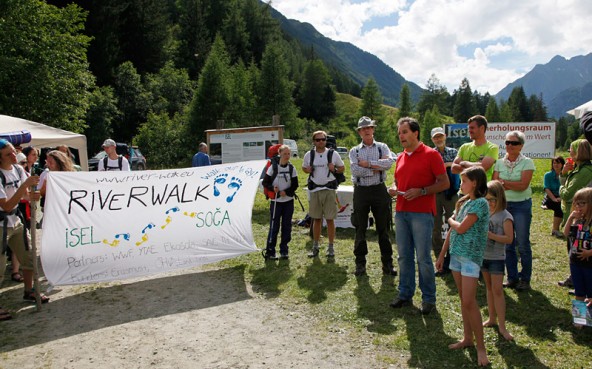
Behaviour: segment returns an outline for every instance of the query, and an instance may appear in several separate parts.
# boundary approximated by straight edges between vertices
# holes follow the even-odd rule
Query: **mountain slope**
[[[287,18],[271,7],[271,16],[279,21],[281,27],[286,34],[298,40],[307,47],[313,46],[316,54],[328,65],[332,65],[342,72],[349,76],[357,83],[363,87],[371,76],[375,79],[381,90],[385,103],[393,105],[397,104],[402,86],[408,82],[412,102],[417,103],[423,90],[416,84],[406,80],[398,73],[375,56],[358,48],[350,43],[334,41],[320,34],[312,25]]]
[[[561,56],[556,56],[548,63],[543,65],[539,64],[524,76],[509,84],[494,96],[498,99],[503,99],[507,100],[510,95],[513,88],[518,86],[522,86],[527,96],[534,94],[543,96],[543,100],[548,107],[549,115],[557,117],[564,115],[565,111],[588,100],[586,91],[577,92],[587,84],[592,82],[592,53],[584,56],[577,56],[568,60]],[[576,98],[579,93],[580,99]]]

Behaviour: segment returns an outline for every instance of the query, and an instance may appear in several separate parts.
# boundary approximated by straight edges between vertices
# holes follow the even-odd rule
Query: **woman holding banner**
[[[525,134],[519,131],[512,131],[507,134],[505,142],[506,152],[504,157],[496,161],[492,179],[500,181],[504,188],[507,200],[507,210],[513,215],[516,235],[511,244],[506,245],[506,256],[507,282],[504,286],[510,288],[514,288],[518,290],[529,290],[532,271],[532,254],[530,238],[530,228],[532,217],[532,190],[530,184],[535,168],[534,162],[529,158],[521,154],[525,141]],[[517,251],[519,252],[522,271],[518,272],[518,258]]]

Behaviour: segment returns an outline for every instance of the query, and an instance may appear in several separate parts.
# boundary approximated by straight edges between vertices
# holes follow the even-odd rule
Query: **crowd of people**
[[[487,119],[478,114],[468,119],[468,131],[471,141],[456,149],[446,146],[445,130],[439,127],[430,131],[434,149],[420,141],[420,125],[413,117],[403,117],[397,123],[398,136],[404,151],[394,156],[388,146],[374,138],[376,122],[368,117],[361,117],[356,128],[361,142],[349,151],[351,178],[354,188],[351,221],[356,230],[353,250],[356,278],[366,275],[367,242],[366,235],[371,211],[374,219],[384,276],[399,276],[398,295],[389,305],[395,309],[411,305],[416,287],[416,264],[422,299],[421,314],[429,314],[436,309],[436,277],[452,273],[459,291],[464,330],[464,337],[450,348],[455,349],[477,344],[479,365],[488,363],[483,341],[483,326],[496,326],[507,341],[513,339],[505,325],[505,307],[503,287],[524,291],[531,289],[532,263],[530,228],[532,217],[532,180],[535,169],[534,161],[522,154],[526,138],[521,131],[508,132],[505,138],[505,155],[498,159],[498,146],[486,140]],[[568,160],[559,157],[552,158],[551,169],[544,177],[545,195],[542,206],[554,211],[551,235],[567,239],[571,276],[559,284],[574,287],[577,300],[592,299],[592,265],[590,245],[590,225],[592,219],[592,146],[586,138],[572,142]],[[32,288],[32,264],[30,247],[28,202],[46,195],[46,178],[49,171],[75,171],[72,154],[65,145],[45,154],[46,168],[40,172],[37,162],[40,153],[33,146],[18,150],[6,140],[0,140],[0,207],[3,212],[3,250],[0,261],[0,275],[4,274],[6,248],[12,251],[12,280],[24,283],[24,299],[34,301],[37,293]],[[322,223],[326,222],[328,239],[326,257],[334,257],[335,221],[338,211],[336,191],[345,168],[342,158],[327,147],[327,132],[317,131],[312,134],[313,149],[305,154],[301,170],[308,174],[309,214],[313,220],[311,258],[319,257]],[[298,185],[298,175],[290,160],[290,147],[281,145],[277,164],[266,168],[262,183],[273,195],[270,199],[270,227],[264,255],[266,260],[288,259],[295,194]],[[115,141],[108,139],[102,144],[107,156],[98,165],[99,170],[130,170],[127,159],[117,154]],[[476,300],[477,282],[481,275],[485,279],[489,316],[483,323]],[[393,219],[392,202],[397,204],[394,218],[399,272],[394,268],[393,249],[389,234]],[[192,161],[193,166],[210,165],[206,144],[202,143]],[[387,171],[394,166],[393,186],[387,187]],[[11,314],[0,308],[0,320],[9,319]],[[592,114],[581,119],[583,127],[592,121]],[[280,235],[279,258],[275,253]],[[42,302],[50,301],[46,296],[40,295]],[[437,259],[435,267],[432,261],[432,252]]]
[[[416,287],[416,264],[422,299],[420,312],[427,315],[436,309],[436,290],[435,277],[451,273],[458,288],[463,320],[463,338],[449,347],[453,350],[476,345],[479,365],[489,364],[483,338],[483,327],[497,327],[501,336],[507,340],[514,339],[505,324],[505,302],[503,288],[529,291],[533,271],[530,232],[532,217],[532,180],[535,167],[533,160],[522,154],[526,139],[524,133],[517,131],[508,132],[505,137],[505,154],[498,159],[498,146],[486,139],[487,119],[478,114],[468,120],[468,131],[471,141],[456,149],[447,146],[444,128],[434,128],[430,133],[435,150],[420,142],[420,125],[414,118],[404,117],[397,122],[398,135],[404,152],[393,156],[387,144],[374,140],[376,121],[365,116],[359,119],[357,130],[362,142],[349,151],[351,179],[354,186],[352,224],[355,228],[354,253],[356,278],[365,276],[368,247],[366,239],[370,211],[374,217],[384,276],[399,276],[398,295],[389,305],[394,309],[411,306]],[[567,237],[571,275],[577,300],[592,299],[592,273],[589,226],[592,221],[592,189],[592,147],[586,139],[573,142],[570,151],[573,160],[566,163],[562,157],[555,157],[544,181],[545,195],[543,206],[555,212],[551,235],[558,237]],[[319,256],[321,223],[326,220],[328,237],[327,257],[333,257],[336,213],[335,188],[328,185],[334,180],[333,174],[343,171],[343,161],[330,159],[325,145],[327,135],[323,130],[312,134],[313,150],[305,155],[302,170],[309,175],[310,215],[313,219],[313,244],[310,258]],[[283,180],[269,169],[262,183],[279,196],[270,203],[270,231],[267,246],[267,255],[274,255],[280,219],[277,209],[280,201],[292,201],[290,216],[293,212],[293,198],[285,189],[298,187],[297,178],[291,175],[292,182]],[[487,291],[488,318],[483,322],[476,299],[478,280],[482,277]],[[389,235],[393,200],[397,202],[394,220],[399,272],[394,269],[392,246]],[[282,226],[281,258],[287,258],[289,236]],[[395,166],[393,185],[387,188],[386,171]],[[287,155],[282,166],[291,165]],[[432,261],[432,251],[437,259],[435,267]],[[574,242],[585,246],[574,249]]]

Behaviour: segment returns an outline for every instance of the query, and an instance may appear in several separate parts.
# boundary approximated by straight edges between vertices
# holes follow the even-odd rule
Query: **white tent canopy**
[[[77,149],[82,170],[88,171],[88,161],[86,136],[31,121],[19,118],[4,115],[0,115],[0,133],[7,133],[17,131],[28,130],[31,134],[32,139],[30,143],[22,145],[25,146],[30,145],[38,148],[51,147],[55,147],[59,145],[65,145]]]
[[[573,115],[576,119],[580,119],[586,112],[591,111],[592,111],[592,100],[591,100],[571,110],[567,111],[567,114]]]

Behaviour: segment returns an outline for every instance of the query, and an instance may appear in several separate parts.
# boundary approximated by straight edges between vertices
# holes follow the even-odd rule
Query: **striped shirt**
[[[394,162],[389,147],[384,143],[375,141],[370,145],[366,145],[362,143],[352,148],[349,153],[352,184],[362,186],[373,186],[384,182],[386,178],[385,172],[389,170]],[[377,169],[373,169],[362,167],[358,165],[358,160],[369,161],[372,166],[380,167],[380,171],[376,172]]]

